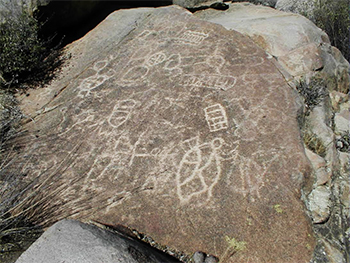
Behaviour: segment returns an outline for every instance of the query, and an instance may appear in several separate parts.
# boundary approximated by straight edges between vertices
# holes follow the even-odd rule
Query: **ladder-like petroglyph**
[[[204,109],[205,113],[205,117],[209,127],[210,131],[213,132],[221,130],[229,128],[228,127],[228,122],[225,109],[224,108],[221,104],[215,104]]]
[[[180,35],[178,39],[179,41],[185,44],[199,45],[203,40],[209,37],[209,34],[207,34],[203,32],[199,32],[188,30],[187,30]]]

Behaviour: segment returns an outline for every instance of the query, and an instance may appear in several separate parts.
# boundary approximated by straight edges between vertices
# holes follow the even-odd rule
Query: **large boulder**
[[[72,263],[94,263],[98,262],[109,263],[145,263],[149,262],[156,263],[162,263],[166,262],[173,263],[179,263],[179,261],[144,244],[124,232],[113,232],[110,230],[103,229],[91,224],[86,224],[72,220],[62,220],[50,227],[37,241],[33,243],[31,247],[20,256],[16,263],[55,263],[59,262]]]
[[[67,47],[66,52],[72,56],[56,81],[43,90],[35,90],[22,100],[22,106],[28,118],[24,128],[27,132],[18,141],[15,169],[29,181],[35,180],[32,194],[22,202],[22,207],[30,207],[28,216],[32,221],[46,225],[67,217],[83,220],[93,219],[108,225],[125,225],[153,238],[155,242],[188,254],[200,251],[214,255],[224,262],[310,262],[315,244],[310,220],[306,215],[301,197],[302,189],[307,195],[310,184],[307,176],[311,169],[302,145],[297,120],[299,105],[297,93],[289,86],[269,56],[249,38],[235,31],[230,31],[219,25],[199,20],[183,8],[173,6],[165,8],[125,10],[114,13],[83,38]]]
[[[224,12],[215,10],[206,10],[198,12],[195,15],[200,18],[211,22],[223,25],[226,29],[235,30],[250,37],[257,44],[272,56],[276,57],[279,63],[291,76],[300,77],[311,71],[320,70],[324,65],[322,55],[321,45],[326,45],[330,43],[327,35],[310,21],[301,15],[290,13],[284,13],[268,7],[244,3],[230,4],[230,8]]]

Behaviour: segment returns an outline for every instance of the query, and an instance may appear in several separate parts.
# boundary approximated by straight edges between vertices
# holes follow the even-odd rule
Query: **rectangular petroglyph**
[[[185,75],[183,85],[185,86],[196,87],[212,89],[217,90],[224,90],[224,91],[234,87],[234,86],[236,82],[236,78],[231,76],[213,75]]]
[[[228,127],[228,123],[226,114],[225,110],[222,105],[218,104],[215,104],[204,109],[205,113],[206,120],[208,124],[211,133],[217,131],[221,130],[229,128]]]
[[[197,44],[197,45],[201,43],[204,39],[208,37],[210,35],[201,32],[189,31],[191,30],[184,32],[179,38],[181,42],[191,44]]]

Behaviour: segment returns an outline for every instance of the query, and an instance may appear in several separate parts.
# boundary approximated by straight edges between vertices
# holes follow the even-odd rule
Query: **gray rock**
[[[310,21],[301,15],[281,12],[268,7],[255,5],[244,3],[235,3],[230,5],[229,9],[225,11],[205,10],[195,13],[196,17],[215,23],[223,25],[226,29],[235,30],[252,38],[254,42],[278,60],[279,64],[291,75],[295,77],[302,76],[306,74],[322,68],[324,66],[322,58],[323,53],[319,46],[329,42],[328,36]]]
[[[72,220],[63,220],[58,222],[48,229],[44,233],[38,240],[33,243],[29,249],[22,254],[16,263],[55,263],[59,262],[72,263],[95,263],[99,262],[108,263],[113,263],[117,262],[124,263],[150,263],[179,262],[179,261],[144,244],[128,236],[119,235],[106,230],[101,229],[93,225],[86,224]]]
[[[308,197],[309,201],[309,210],[311,211],[314,224],[315,223],[320,223],[324,222],[329,218],[331,205],[330,196],[331,193],[328,186],[318,186],[312,191]]]
[[[275,6],[277,2],[277,0],[232,0],[232,2],[248,2],[256,4],[264,5],[266,6],[275,7]]]
[[[193,262],[194,263],[203,263],[205,259],[206,255],[202,252],[196,251],[198,252],[195,252],[192,258]]]
[[[173,4],[176,5],[178,5],[185,8],[192,8],[196,7],[205,6],[209,7],[212,4],[218,2],[224,2],[221,0],[173,0]]]

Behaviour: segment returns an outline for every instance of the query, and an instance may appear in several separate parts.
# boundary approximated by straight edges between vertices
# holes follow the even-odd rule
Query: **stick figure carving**
[[[234,150],[231,151],[229,157],[224,156],[221,149],[226,142],[221,138],[214,138],[211,142],[207,143],[199,144],[199,139],[198,136],[183,142],[183,147],[188,149],[181,160],[176,174],[177,194],[180,200],[180,202],[184,204],[189,202],[192,198],[204,194],[208,194],[204,202],[206,202],[210,200],[212,196],[212,191],[214,187],[218,182],[221,176],[222,170],[221,163],[223,161],[235,158],[235,151],[238,146],[236,146]]]

